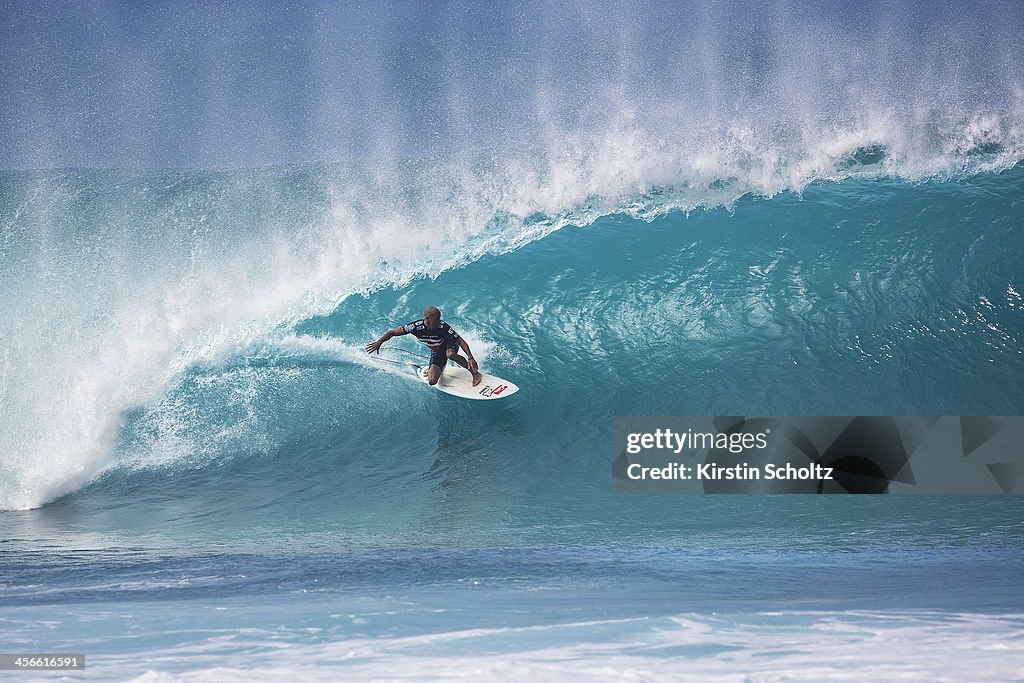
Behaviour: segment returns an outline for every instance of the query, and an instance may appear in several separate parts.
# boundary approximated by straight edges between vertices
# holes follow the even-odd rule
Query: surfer
[[[449,359],[470,371],[473,378],[472,385],[476,386],[481,382],[482,376],[468,344],[457,332],[441,319],[441,313],[438,308],[431,306],[425,309],[423,318],[388,331],[376,341],[367,344],[366,349],[368,353],[379,352],[380,347],[390,338],[411,333],[420,341],[426,344],[431,350],[427,379],[430,385],[435,385]],[[458,353],[459,347],[467,354],[465,358]]]

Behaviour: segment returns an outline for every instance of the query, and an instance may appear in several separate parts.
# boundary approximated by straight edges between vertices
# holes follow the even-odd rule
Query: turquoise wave
[[[222,340],[191,339],[192,355],[174,348],[168,382],[147,399],[120,412],[107,456],[63,505],[117,520],[126,509],[139,529],[263,529],[285,524],[313,531],[343,527],[356,536],[398,533],[411,527],[464,540],[554,524],[572,529],[621,506],[608,491],[610,416],[621,414],[1013,414],[1022,399],[1022,224],[1017,206],[1024,187],[1024,167],[952,180],[914,183],[888,178],[850,178],[840,183],[820,182],[770,199],[749,195],[724,208],[636,217],[622,212],[458,262],[437,274],[408,275],[349,294],[317,315],[298,316]],[[386,329],[415,318],[431,304],[469,340],[486,370],[518,382],[523,395],[490,406],[469,405],[427,390],[403,369],[368,359],[360,348]],[[650,513],[671,529],[672,508],[651,505]],[[391,345],[417,353],[416,344],[402,338]]]

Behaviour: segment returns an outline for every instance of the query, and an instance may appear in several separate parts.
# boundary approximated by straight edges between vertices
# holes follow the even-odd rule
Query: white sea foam
[[[511,628],[480,628],[393,638],[341,639],[315,643],[301,642],[319,634],[248,629],[181,646],[120,655],[96,655],[89,658],[89,675],[151,683],[176,681],[363,680],[400,681],[408,680],[493,681],[533,679],[549,681],[688,681],[780,683],[784,681],[1010,681],[1024,678],[1024,646],[1020,616],[896,611],[789,612],[720,617],[695,614]],[[70,681],[82,675],[70,672]]]

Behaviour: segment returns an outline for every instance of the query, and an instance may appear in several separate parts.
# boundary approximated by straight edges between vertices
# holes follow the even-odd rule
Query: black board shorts
[[[450,339],[449,341],[436,349],[432,350],[429,365],[436,365],[443,369],[446,365],[448,361],[447,352],[446,354],[447,349],[458,349],[458,343],[457,339]]]

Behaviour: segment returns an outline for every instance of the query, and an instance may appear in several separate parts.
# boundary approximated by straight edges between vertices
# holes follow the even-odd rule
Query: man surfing
[[[441,313],[438,308],[431,306],[425,309],[423,318],[388,331],[376,341],[367,344],[366,349],[368,353],[379,352],[380,347],[390,338],[411,333],[420,341],[426,344],[431,350],[427,378],[429,385],[435,385],[449,359],[470,371],[473,377],[472,385],[476,386],[481,382],[482,376],[468,344],[446,323],[441,320]],[[465,359],[456,351],[459,346],[467,354]]]

